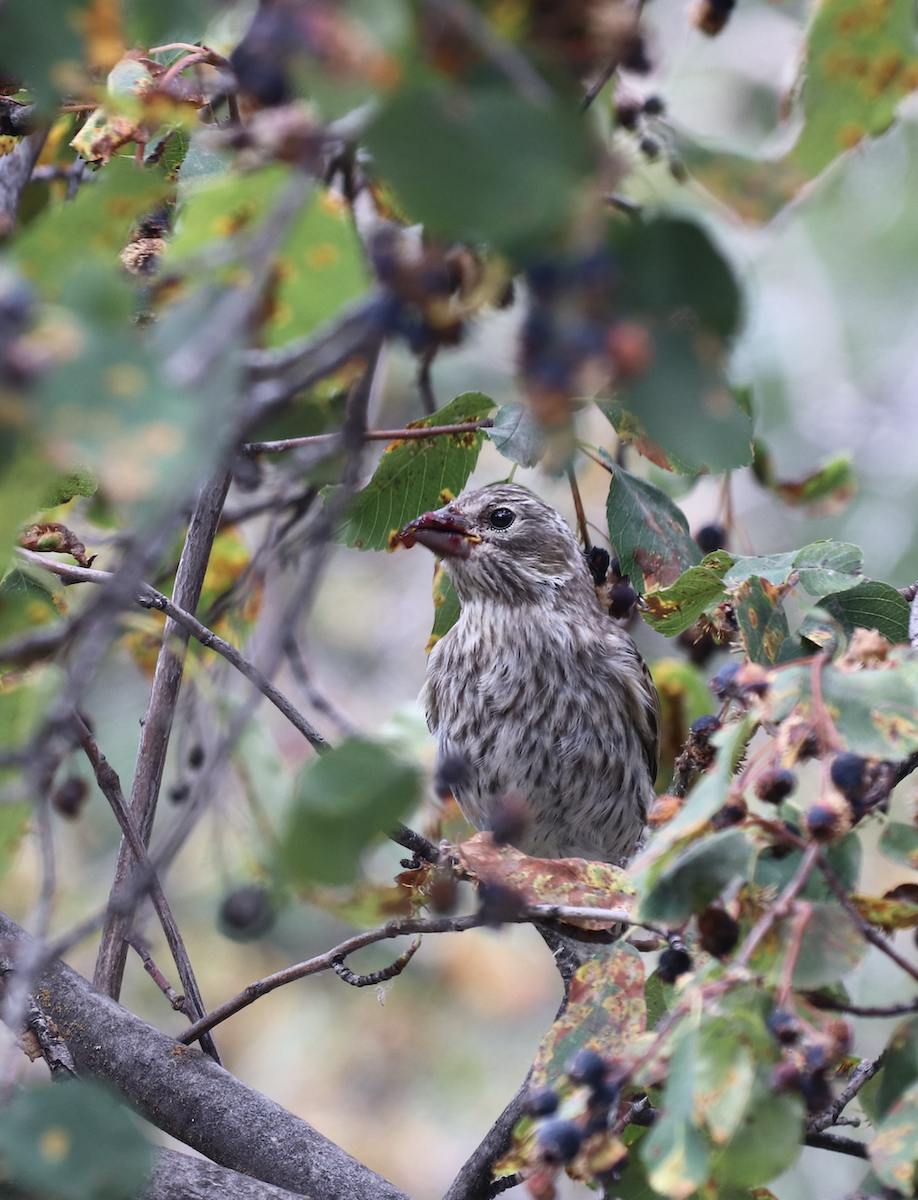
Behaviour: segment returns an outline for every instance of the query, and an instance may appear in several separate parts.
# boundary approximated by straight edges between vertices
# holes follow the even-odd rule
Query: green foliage
[[[696,544],[690,536],[685,516],[661,489],[642,478],[626,471],[604,452],[602,456],[612,476],[607,502],[607,515],[610,538],[620,561],[622,573],[631,577],[636,588],[669,585],[685,570],[699,562],[702,556]]]
[[[63,62],[75,66],[81,58],[81,46],[77,30],[79,17],[84,14],[86,5],[69,0],[8,0],[0,9],[0,43],[3,47],[3,64],[5,72],[18,75],[27,81],[42,109],[50,110],[60,90],[60,70]]]
[[[477,462],[482,442],[481,430],[419,439],[398,440],[388,445],[371,480],[354,498],[348,508],[345,523],[338,536],[350,547],[379,550],[394,548],[393,538],[403,526],[425,511],[441,507],[462,491]],[[431,417],[414,423],[413,427],[432,427],[473,422],[488,415],[495,407],[490,398],[479,393],[464,393]]]
[[[503,456],[524,467],[534,467],[540,460],[544,452],[545,442],[545,432],[535,419],[527,407],[518,403],[510,403],[500,407],[494,417],[493,427],[488,429],[487,436]]]
[[[859,0],[829,0],[816,10],[808,37],[808,55],[802,94],[805,125],[792,153],[795,160],[810,176],[819,173],[835,158],[865,138],[883,133],[891,125],[898,102],[918,85],[918,58],[914,51],[916,27],[914,6],[906,0],[890,0],[878,5]]]
[[[901,1023],[894,1032],[887,1045],[876,1095],[876,1105],[879,1117],[885,1117],[893,1105],[918,1078],[918,1018],[912,1017]]]
[[[152,1166],[152,1148],[133,1119],[111,1091],[95,1081],[73,1080],[19,1091],[0,1116],[0,1151],[8,1182],[34,1190],[50,1200],[130,1200],[144,1188]]]
[[[0,639],[4,639],[34,627],[49,623],[58,617],[66,608],[62,585],[55,585],[53,576],[34,568],[15,568],[10,570],[0,583]]]
[[[656,875],[653,885],[643,896],[640,907],[641,919],[676,926],[685,923],[691,915],[704,909],[736,878],[748,879],[753,855],[753,846],[739,830],[726,830],[688,847]]]
[[[382,745],[350,738],[333,750],[310,762],[299,776],[280,850],[280,863],[287,877],[296,884],[318,883],[336,885],[352,882],[358,875],[360,854],[378,834],[388,831],[419,798],[421,781],[417,768],[395,756]]]
[[[59,475],[42,498],[42,508],[51,508],[67,502],[76,496],[93,496],[98,489],[98,479],[90,467],[75,466],[74,468]]]
[[[894,644],[908,641],[909,605],[900,592],[889,584],[877,581],[866,581],[842,592],[824,596],[819,605],[839,622],[846,634],[850,635],[856,627],[875,629]]]
[[[576,187],[584,182],[591,170],[588,133],[571,96],[553,97],[542,106],[530,102],[504,81],[460,85],[431,80],[407,85],[385,104],[367,132],[367,143],[380,173],[390,183],[411,219],[422,222],[433,235],[479,243],[518,257],[527,255],[558,227],[572,205]]]
[[[905,1196],[913,1195],[916,1165],[918,1161],[918,1083],[914,1083],[901,1094],[886,1114],[879,1126],[870,1147],[870,1154],[873,1171],[881,1183]]]
[[[617,222],[611,226],[610,244],[621,264],[623,283],[618,301],[625,315],[653,333],[653,359],[649,369],[620,384],[613,401],[598,404],[619,433],[660,464],[688,475],[746,465],[751,461],[752,421],[737,404],[728,387],[723,366],[724,343],[737,331],[740,317],[740,292],[729,266],[700,225],[684,220],[659,218],[645,224]]]

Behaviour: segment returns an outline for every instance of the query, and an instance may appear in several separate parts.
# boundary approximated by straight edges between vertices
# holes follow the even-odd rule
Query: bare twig
[[[434,864],[439,863],[439,851],[438,847],[418,833],[402,824],[398,823],[388,836],[398,844],[411,851],[416,858],[423,859]]]
[[[443,435],[460,434],[494,426],[492,418],[486,418],[478,421],[439,426],[431,426],[386,430],[366,430],[362,436],[365,441],[421,440]],[[249,455],[268,453],[278,453],[309,445],[334,445],[341,442],[342,436],[339,432],[295,438],[272,442],[248,443],[242,447],[242,451]]]
[[[205,626],[194,617],[164,595],[148,585],[143,583],[141,594],[136,597],[136,603],[143,607],[163,612],[171,621],[228,661],[256,686],[261,693],[274,704],[317,750],[328,749],[328,743],[273,683],[234,647]],[[70,583],[104,584],[113,577],[108,572],[63,564],[30,551],[20,550],[20,555]]]
[[[205,1009],[184,943],[134,818],[125,801],[118,775],[106,760],[94,738],[81,718],[74,713],[73,721],[80,744],[91,764],[99,787],[108,801],[121,828],[124,840],[135,860],[137,873],[144,879],[185,990],[182,1010],[191,1022],[203,1015]],[[214,1040],[209,1036],[201,1039],[201,1046],[216,1062],[220,1061]],[[111,894],[110,907],[115,908],[119,915],[124,915],[124,905],[112,903],[120,896],[114,890]]]
[[[807,1127],[809,1133],[819,1133],[829,1127],[840,1123],[841,1113],[862,1088],[882,1067],[884,1057],[882,1053],[875,1060],[864,1060],[857,1066],[848,1084],[826,1111],[810,1118]]]
[[[803,1141],[806,1146],[827,1150],[862,1159],[869,1159],[868,1147],[866,1143],[850,1138],[835,1136],[823,1132],[807,1134]]]
[[[374,972],[362,975],[355,973],[346,966],[343,955],[333,959],[331,965],[336,974],[350,985],[359,988],[378,985],[394,978],[401,974],[407,966],[420,946],[422,937],[418,936],[403,954],[387,967]]]
[[[147,948],[136,934],[130,932],[125,939],[140,957],[145,969],[169,1001],[173,1009],[177,1011],[184,1011],[185,997],[177,994],[156,964]]]
[[[360,737],[360,731],[330,700],[317,689],[312,680],[302,653],[295,637],[291,634],[284,647],[285,653],[292,673],[299,687],[307,698],[311,706],[330,720],[345,737]]]
[[[22,194],[29,181],[47,136],[47,127],[40,127],[23,138],[10,153],[0,158],[0,236],[10,232],[14,226]]]
[[[864,1006],[847,1003],[827,994],[816,993],[807,996],[808,1001],[815,1007],[821,1010],[836,1011],[864,1017],[886,1018],[909,1014],[918,1011],[918,999],[908,1003],[888,1006]]]
[[[183,670],[190,631],[173,619],[167,621],[157,661],[150,698],[143,723],[130,801],[130,811],[144,847],[149,844]],[[221,512],[229,485],[229,474],[224,468],[202,490],[191,519],[176,574],[173,601],[177,607],[193,612],[197,606]],[[125,936],[133,919],[131,913],[112,913],[105,924],[98,954],[94,984],[117,999],[119,995],[126,954]],[[121,845],[111,891],[120,890],[133,869],[134,856],[124,838]]]
[[[582,98],[580,108],[583,113],[589,108],[612,77],[619,66],[619,60],[614,58],[603,70]]]
[[[362,948],[380,941],[404,935],[447,932],[460,932],[479,926],[482,922],[476,913],[468,916],[427,919],[421,918],[389,921],[386,925],[358,934],[328,951],[309,960],[296,964],[248,985],[244,990],[209,1013],[181,1035],[179,1040],[186,1043],[195,1040],[203,1031],[211,1029],[273,990],[302,978],[328,970],[334,970],[334,963]]]
[[[918,980],[918,968],[897,952],[887,940],[864,919],[851,900],[843,885],[824,856],[819,856],[818,863],[820,871],[841,905],[848,913],[866,940],[875,946],[914,979]]]

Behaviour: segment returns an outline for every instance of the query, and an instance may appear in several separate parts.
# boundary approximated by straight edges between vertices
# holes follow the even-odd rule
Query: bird
[[[428,726],[436,738],[438,763],[451,765],[451,789],[465,818],[479,830],[494,829],[509,796],[523,797],[525,816],[507,839],[526,855],[541,858],[576,858],[622,864],[639,840],[654,793],[659,745],[660,702],[648,670],[629,635],[603,610],[580,543],[558,512],[525,487],[505,483],[467,492],[409,523],[398,535],[405,546],[420,544],[438,555],[458,594],[462,610],[457,622],[431,649],[423,698]]]

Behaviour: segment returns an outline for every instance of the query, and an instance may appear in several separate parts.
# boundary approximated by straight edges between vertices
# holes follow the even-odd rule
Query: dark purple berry
[[[708,714],[697,718],[692,722],[690,729],[690,734],[698,741],[707,745],[711,735],[721,728],[721,722],[716,716]]]
[[[251,941],[261,937],[273,926],[276,915],[276,910],[266,889],[258,885],[247,885],[236,889],[226,896],[219,910],[219,929],[227,937],[237,941]]]
[[[724,829],[740,823],[748,814],[748,810],[744,800],[741,798],[737,801],[723,806],[711,819],[711,827],[716,830]]]
[[[55,790],[52,796],[52,805],[59,814],[69,819],[75,819],[79,815],[87,796],[87,784],[84,780],[76,776],[71,776],[64,780]]]
[[[699,529],[695,536],[695,540],[703,554],[707,555],[726,546],[727,540],[726,530],[722,526],[715,524],[708,524]]]
[[[633,588],[627,583],[621,582],[610,589],[608,595],[609,613],[613,618],[620,619],[627,617],[633,610],[637,602],[637,595]]]
[[[190,792],[190,787],[188,783],[184,781],[180,781],[170,787],[168,794],[170,800],[174,803],[181,803],[188,799]]]
[[[710,682],[713,692],[722,700],[736,695],[736,678],[741,668],[740,664],[735,662],[729,662],[724,664]]]
[[[649,136],[645,136],[640,139],[639,145],[640,149],[645,156],[651,160],[655,159],[659,156],[661,147],[659,142],[654,138]]]
[[[640,113],[640,108],[636,103],[630,102],[622,102],[617,105],[615,111],[615,119],[617,124],[626,129],[630,130],[634,130],[637,126]]]
[[[601,1057],[595,1051],[588,1049],[582,1049],[574,1057],[566,1068],[568,1076],[573,1082],[594,1088],[601,1084],[606,1074],[606,1065]]]
[[[723,958],[733,950],[738,941],[740,929],[738,923],[721,908],[711,906],[698,915],[698,925],[701,949],[717,958]]]
[[[187,759],[187,763],[190,768],[196,770],[200,768],[204,762],[205,756],[203,748],[200,744],[195,744],[188,753]]]
[[[467,756],[461,755],[449,755],[438,761],[434,782],[435,792],[442,798],[448,798],[453,792],[455,788],[460,788],[469,783],[471,776],[471,763]]]
[[[526,907],[524,896],[513,888],[501,884],[481,882],[478,887],[479,915],[484,924],[492,928],[498,928],[506,922],[516,920]]]
[[[781,1043],[785,1045],[793,1044],[798,1039],[800,1032],[800,1024],[796,1016],[785,1009],[776,1008],[772,1010],[767,1020],[767,1027],[774,1037]]]
[[[866,762],[862,756],[849,752],[845,752],[836,756],[832,763],[830,771],[831,780],[837,789],[847,796],[856,795],[861,790]]]
[[[546,1161],[553,1163],[566,1164],[576,1156],[583,1139],[582,1130],[572,1121],[554,1118],[543,1125],[538,1134],[538,1144]]]
[[[549,1116],[557,1110],[559,1102],[557,1094],[550,1088],[544,1087],[531,1090],[525,1099],[524,1106],[527,1113],[535,1117]]]
[[[837,805],[826,802],[812,806],[806,813],[806,825],[809,836],[818,842],[830,842],[838,839],[847,832],[851,824],[851,811],[844,801],[839,800]]]
[[[782,768],[778,768],[764,772],[757,780],[754,790],[757,797],[762,800],[777,805],[781,804],[796,788],[797,782],[796,777],[792,771]]]
[[[669,948],[661,953],[656,973],[662,982],[672,984],[682,975],[692,970],[692,963],[689,955],[685,950]]]
[[[799,1089],[805,1101],[808,1112],[813,1113],[822,1113],[832,1104],[833,1098],[832,1088],[824,1071],[819,1070],[809,1074],[802,1075],[799,1082]]]
[[[665,104],[662,98],[657,95],[652,95],[643,102],[643,112],[650,116],[661,116],[665,110]]]
[[[524,797],[518,793],[511,793],[498,801],[491,812],[491,833],[496,845],[516,844],[531,822],[531,813]]]
[[[601,547],[593,546],[586,555],[587,564],[595,584],[599,585],[605,581],[609,571],[610,557],[608,551]]]

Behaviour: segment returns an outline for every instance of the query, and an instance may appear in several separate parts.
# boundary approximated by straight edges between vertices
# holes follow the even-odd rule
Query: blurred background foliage
[[[132,533],[155,548],[153,585],[171,591],[187,505],[237,441],[316,436],[339,430],[354,361],[261,419],[251,419],[249,382],[277,350],[366,300],[387,339],[371,397],[370,425],[391,430],[428,417],[443,425],[495,416],[494,429],[392,447],[349,512],[300,635],[310,666],[277,675],[330,739],[361,732],[338,806],[333,759],[303,769],[309,747],[275,710],[262,705],[230,751],[221,785],[169,874],[169,891],[208,1005],[384,916],[402,851],[376,841],[358,862],[373,835],[406,809],[433,835],[458,833],[459,817],[432,804],[432,748],[416,705],[429,633],[443,634],[456,603],[424,554],[383,554],[393,530],[447,493],[516,475],[577,522],[564,468],[573,455],[590,529],[602,545],[604,518],[634,588],[664,588],[723,545],[733,555],[674,597],[715,605],[737,557],[795,551],[826,538],[863,547],[863,559],[839,565],[846,587],[911,584],[918,573],[915,261],[918,256],[918,120],[914,6],[905,0],[796,3],[652,0],[640,19],[618,4],[412,4],[405,0],[357,0],[339,4],[5,0],[0,9],[3,157],[25,153],[17,111],[31,104],[44,142],[17,207],[0,215],[0,554],[0,641],[80,613],[90,586],[66,588],[12,552],[18,530],[35,522],[67,526],[101,570],[117,566]],[[429,939],[404,976],[372,994],[323,975],[274,993],[217,1030],[227,1066],[420,1199],[438,1196],[522,1079],[561,996],[553,964],[531,928]],[[197,615],[250,656],[288,608],[303,540],[300,515],[334,507],[344,452],[311,458],[307,447],[238,460]],[[78,751],[59,762],[52,783],[57,886],[52,928],[66,928],[107,900],[118,830]],[[127,612],[79,701],[122,781],[130,781],[163,623],[159,614]],[[161,822],[178,820],[244,694],[227,666],[193,643],[165,774]],[[691,721],[716,707],[706,682],[724,653],[654,609],[629,623],[664,698],[664,784]],[[23,783],[3,772],[0,903],[17,921],[30,919],[42,870]],[[62,686],[63,672],[38,664],[5,677],[0,709],[3,746],[23,745]],[[780,1200],[854,1191],[865,1165],[810,1149],[772,1188]],[[858,1002],[895,1001],[907,986],[873,950],[847,984]],[[136,960],[128,965],[123,1002],[164,1029],[183,1028]],[[817,600],[847,629],[836,576],[788,602],[797,639]],[[915,879],[912,868],[878,855],[867,831],[863,892]],[[868,612],[902,640],[904,616],[887,592],[859,593]],[[858,1023],[859,1053],[879,1050],[890,1022]],[[619,69],[582,116],[578,100],[610,59]],[[360,796],[352,781],[367,771],[386,781],[385,798]],[[660,545],[647,543],[647,516],[675,521]],[[913,786],[895,793],[894,817],[910,820]],[[69,960],[91,977],[94,947],[81,944]],[[388,962],[386,949],[364,951],[360,971]]]

